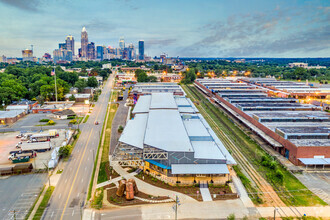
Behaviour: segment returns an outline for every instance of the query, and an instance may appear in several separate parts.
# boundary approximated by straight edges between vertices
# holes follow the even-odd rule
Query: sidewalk
[[[177,194],[181,202],[186,201],[192,202],[199,203],[199,202],[189,196],[186,195],[178,192],[167,190],[162,188],[156,187],[141,180],[140,179],[133,176],[131,177],[135,180],[139,190],[145,193],[155,196],[168,196],[173,199],[175,200]],[[113,168],[119,175],[124,176],[128,174],[122,167],[117,165],[118,166],[113,166]]]

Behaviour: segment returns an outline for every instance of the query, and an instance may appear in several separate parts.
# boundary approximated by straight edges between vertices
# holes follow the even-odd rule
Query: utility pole
[[[49,184],[49,188],[51,186],[50,183],[50,179],[49,170],[49,166],[47,166],[48,178]]]
[[[274,211],[274,220],[275,220],[276,216],[276,211],[278,210],[275,206]]]
[[[55,68],[54,66],[54,70],[55,82],[55,91],[56,103],[58,100],[57,95],[57,91],[56,78]]]
[[[174,207],[172,207],[175,212],[175,220],[177,220],[177,216],[178,206],[180,206],[181,205],[179,199],[177,195],[176,194],[175,205],[172,206]]]

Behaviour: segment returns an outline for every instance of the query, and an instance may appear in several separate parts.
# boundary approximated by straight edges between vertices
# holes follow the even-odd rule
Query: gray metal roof
[[[193,152],[192,146],[191,146],[189,138],[187,134],[180,115],[177,110],[150,110],[149,113],[148,121],[145,136],[145,144],[167,151],[178,152]]]
[[[191,143],[194,149],[194,157],[198,159],[209,159],[222,160],[226,160],[225,156],[222,153],[217,145],[214,141],[191,141]]]
[[[136,104],[132,112],[133,114],[140,113],[145,113],[149,112],[149,110],[151,99],[151,95],[143,95],[145,96],[140,96],[137,103]]]
[[[12,118],[17,116],[23,113],[25,111],[23,110],[13,110],[9,111],[0,111],[0,118]]]
[[[172,174],[229,174],[229,172],[228,168],[226,164],[172,164],[171,166],[171,170]]]
[[[330,158],[298,158],[300,161],[306,165],[330,165]]]
[[[143,149],[145,131],[148,118],[148,114],[139,114],[135,115],[134,119],[128,121],[122,134],[119,139],[119,141],[137,148]]]
[[[172,93],[153,93],[151,97],[150,109],[177,109],[177,105],[174,99],[174,97]]]

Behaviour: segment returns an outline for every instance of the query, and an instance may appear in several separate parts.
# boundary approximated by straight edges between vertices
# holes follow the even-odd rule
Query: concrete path
[[[209,190],[208,188],[200,188],[201,196],[202,194],[203,201],[213,201]]]
[[[181,193],[165,189],[157,187],[156,187],[141,180],[140,179],[133,176],[131,177],[135,180],[139,190],[145,193],[155,196],[167,196],[173,199],[173,201],[176,197],[176,195],[178,196],[181,202],[185,202],[189,201],[190,202],[194,202],[198,203],[199,202],[189,196],[186,195]],[[128,174],[121,166],[117,165],[118,166],[113,166],[113,168],[119,175],[124,176]]]
[[[234,172],[231,173],[232,180],[234,184],[238,194],[239,194],[240,198],[240,199],[243,203],[245,207],[255,207],[253,203],[249,197],[242,183],[239,178],[235,175],[234,174],[233,176]]]
[[[124,178],[127,179],[128,179],[136,175],[137,173],[135,172],[131,172],[133,173],[129,173],[125,175],[117,177],[111,180],[109,180],[99,184],[97,184],[96,188],[98,188],[108,185],[112,183],[115,183],[119,181]]]

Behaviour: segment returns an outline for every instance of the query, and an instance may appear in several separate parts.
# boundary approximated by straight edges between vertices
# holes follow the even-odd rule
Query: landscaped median
[[[111,130],[112,122],[118,108],[118,103],[113,103],[108,106],[107,111],[105,117],[103,125],[98,148],[95,161],[92,175],[87,196],[88,201],[92,196],[92,191],[95,174],[99,156],[100,151],[102,152],[101,157],[100,165],[97,176],[97,183],[103,182],[109,180],[110,176],[114,178],[119,176],[114,170],[110,168],[109,159],[109,153],[111,134]],[[101,195],[98,190],[96,190],[94,200],[100,200],[99,196],[103,198],[103,192]],[[111,95],[109,100],[117,99],[117,91],[112,91]],[[92,201],[91,205],[92,205],[99,202]]]
[[[42,216],[44,211],[48,204],[49,200],[50,199],[53,192],[55,188],[54,186],[50,186],[45,193],[43,198],[33,218],[33,220],[37,220],[41,219]]]

